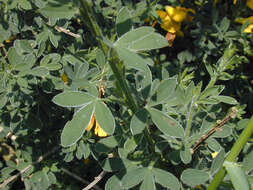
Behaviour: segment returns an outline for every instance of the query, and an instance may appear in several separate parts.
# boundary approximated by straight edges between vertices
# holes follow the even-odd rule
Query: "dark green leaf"
[[[111,137],[107,137],[102,139],[97,142],[95,148],[97,152],[108,152],[112,149],[116,147],[119,143],[121,139],[119,136],[109,136]]]
[[[146,109],[142,109],[140,110],[134,114],[131,120],[130,125],[130,129],[133,135],[139,134],[142,133],[142,132],[147,124],[148,114],[147,110]]]
[[[116,20],[116,29],[118,37],[122,36],[122,35],[131,30],[132,26],[132,24],[130,12],[127,7],[123,7],[119,10]]]

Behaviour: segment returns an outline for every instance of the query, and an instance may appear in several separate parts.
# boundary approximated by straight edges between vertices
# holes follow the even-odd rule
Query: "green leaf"
[[[102,161],[101,165],[103,168],[103,170],[110,172],[116,171],[125,170],[130,166],[133,164],[128,160],[126,159],[116,158],[108,158]]]
[[[148,115],[148,113],[146,109],[142,109],[140,110],[134,114],[131,120],[130,125],[130,129],[133,135],[140,134],[144,129],[147,123]]]
[[[180,153],[180,157],[183,163],[186,164],[190,163],[192,159],[192,155],[189,147],[184,147],[184,150],[181,150]]]
[[[91,119],[94,111],[94,104],[91,103],[83,107],[77,112],[74,114],[73,119],[66,124],[61,134],[61,145],[64,147],[72,146],[74,144],[81,138]]]
[[[106,133],[110,135],[114,133],[115,127],[115,121],[113,116],[110,110],[106,105],[106,104],[101,101],[97,101],[96,103],[95,110],[95,115],[96,121]]]
[[[117,136],[111,136],[104,138],[100,140],[96,143],[95,150],[98,152],[108,152],[110,151],[118,145],[121,140],[121,137]]]
[[[22,9],[27,10],[33,9],[32,8],[31,3],[30,2],[26,0],[21,0],[23,1],[19,1],[19,3]]]
[[[145,177],[140,187],[140,190],[156,190],[154,179],[152,172],[148,172]]]
[[[225,152],[223,148],[222,147],[218,154],[214,159],[211,166],[211,170],[210,170],[212,175],[213,175],[221,168],[225,158]]]
[[[218,141],[211,137],[209,137],[206,141],[206,142],[208,145],[208,147],[214,151],[219,152],[221,148],[221,146]]]
[[[142,181],[143,181],[143,180],[145,176],[148,171],[148,169],[146,168],[139,168],[132,170],[126,173],[121,181],[122,182],[122,186],[125,188],[131,188],[137,185]]]
[[[130,12],[127,7],[123,7],[119,10],[116,20],[116,26],[117,36],[119,37],[121,36],[132,29],[132,25],[133,25],[131,20],[131,16]]]
[[[152,101],[148,103],[148,105],[152,106],[160,104],[167,100],[168,98],[172,96],[175,90],[177,83],[177,82],[176,78],[170,78],[162,81],[161,82],[158,87],[156,91],[155,98],[153,95],[152,100]]]
[[[249,173],[253,168],[253,150],[251,150],[243,159],[243,163],[242,161],[243,168],[246,173]]]
[[[249,182],[248,181],[246,176],[244,172],[238,164],[233,162],[225,161],[223,165],[226,169],[230,178],[235,189],[236,190],[250,190]]]
[[[155,182],[158,183],[164,187],[175,190],[179,190],[180,186],[179,180],[172,174],[166,171],[162,170],[158,168],[153,168],[152,170],[152,174],[153,173],[155,178]]]
[[[78,91],[65,91],[67,92],[63,92],[55,96],[52,101],[56,104],[63,107],[80,107],[85,105],[86,104],[90,103],[90,102],[95,100],[95,97],[92,96],[84,92]]]
[[[62,19],[66,18],[69,19],[74,16],[74,15],[78,13],[78,8],[76,7],[71,6],[71,3],[67,4],[58,2],[60,3],[56,4],[48,4],[44,7],[40,9],[39,10],[40,13],[47,17],[57,18]]]
[[[81,151],[83,156],[85,159],[89,157],[90,153],[90,149],[88,144],[86,144],[81,140],[79,144],[78,148],[80,148],[80,152]]]
[[[152,108],[148,108],[148,110],[151,116],[151,118],[154,123],[164,134],[172,137],[183,138],[184,136],[184,130],[182,126],[175,120],[169,116],[162,112],[156,109]]]
[[[125,144],[124,145],[124,149],[127,154],[135,150],[138,145],[142,141],[143,135],[141,134],[133,136],[132,136],[126,140]]]
[[[186,169],[186,171],[185,169],[181,175],[181,179],[183,182],[184,183],[192,187],[196,186],[197,185],[204,184],[209,178],[209,177],[208,173],[205,172],[201,170],[193,169]]]
[[[134,68],[134,69],[143,71],[146,70],[146,67],[148,63],[148,61],[147,61],[139,55],[137,53],[133,52],[130,51],[124,48],[116,48],[116,50],[120,59],[123,60],[124,63],[127,68]]]
[[[50,71],[60,70],[62,67],[63,66],[59,63],[53,63],[49,64],[46,64],[45,67]]]
[[[49,36],[49,39],[53,46],[56,48],[58,47],[58,41],[56,36],[50,31],[48,32]]]
[[[0,94],[0,109],[2,109],[6,104],[8,100],[7,93],[3,92],[4,93]]]
[[[34,68],[30,71],[30,74],[34,75],[32,76],[44,77],[48,75],[49,75],[49,71],[46,67],[40,66],[38,66]]]
[[[114,175],[108,179],[105,185],[105,190],[123,190],[125,189],[121,186],[121,182],[117,176],[118,175]]]
[[[163,36],[159,34],[154,32],[154,28],[145,26],[130,31],[125,34],[120,38],[116,41],[114,45],[117,47],[125,48],[131,51],[135,51],[133,52],[140,51],[144,51],[149,50],[156,49],[168,46],[168,42]]]
[[[33,51],[33,47],[32,49],[31,43],[30,43],[26,40],[15,40],[14,45],[17,51],[23,53],[23,52],[28,53],[32,53]]]
[[[216,132],[212,135],[211,136],[211,137],[216,138],[224,138],[230,136],[232,133],[232,128],[227,125],[222,126],[217,132]]]
[[[97,52],[96,57],[96,61],[100,68],[103,68],[106,62],[105,56],[102,50],[100,49],[98,49]]]
[[[199,99],[203,99],[203,101],[206,97],[213,96],[217,96],[223,91],[225,87],[222,85],[215,85],[217,86],[210,87],[205,89],[201,94],[199,98]]]
[[[216,96],[211,98],[214,98],[218,100],[219,100],[219,101],[224,103],[233,105],[238,104],[237,100],[231,97],[227,96]]]
[[[10,47],[12,48],[9,48],[8,53],[8,59],[10,63],[10,64],[14,66],[14,65],[18,65],[18,64],[22,63],[22,62],[24,58],[24,57],[20,55],[17,53],[15,48],[14,47]]]

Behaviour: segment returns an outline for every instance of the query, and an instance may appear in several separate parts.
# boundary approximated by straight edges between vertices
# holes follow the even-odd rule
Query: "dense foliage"
[[[80,189],[90,184],[96,176],[102,177],[101,181],[92,188],[109,190],[132,189],[150,190],[155,189],[204,189],[208,188],[217,172],[225,169],[228,174],[219,185],[219,189],[253,189],[253,162],[252,139],[248,139],[253,131],[249,132],[238,140],[240,133],[253,122],[248,118],[253,114],[253,94],[252,57],[253,1],[234,0],[224,1],[197,0],[193,1],[173,0],[93,0],[0,0],[0,143],[1,161],[0,189]],[[235,155],[233,149],[236,141],[242,149],[238,149]],[[224,161],[230,151],[229,159]]]

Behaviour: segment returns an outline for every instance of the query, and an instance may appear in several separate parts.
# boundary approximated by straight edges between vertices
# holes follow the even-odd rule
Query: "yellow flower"
[[[61,76],[61,78],[64,83],[68,83],[68,78],[66,74],[64,72]]]
[[[251,9],[253,9],[253,0],[247,0],[246,4],[248,8],[249,7]]]
[[[15,41],[15,38],[17,37],[12,35],[8,40],[5,40],[5,43],[11,43],[14,39]]]
[[[211,153],[212,158],[215,158],[218,154],[218,152],[215,152]]]
[[[251,16],[247,18],[239,18],[235,19],[235,22],[243,24],[248,21],[251,23],[245,28],[243,32],[247,33],[251,33],[253,28],[253,16]]]
[[[187,14],[191,11],[194,15],[195,13],[196,12],[192,9],[190,9],[182,7],[176,6],[178,7],[166,6],[165,9],[167,11],[164,11],[158,10],[157,13],[160,17],[162,21],[161,27],[165,30],[171,33],[181,33],[180,28],[181,30],[181,23],[184,21],[192,21],[193,17]]]
[[[193,20],[193,16],[189,15],[188,13],[190,12],[194,14],[195,14],[195,11],[193,9],[181,7],[179,6],[174,7],[170,6],[166,6],[165,9],[165,11],[159,10],[157,10],[157,13],[161,19],[162,22],[160,26],[165,30],[168,32],[166,36],[166,37],[169,41],[169,46],[172,46],[172,44],[176,36],[176,35],[181,36],[185,35],[184,34],[181,30],[181,24],[183,21],[187,21],[191,22]]]
[[[99,124],[95,119],[95,118],[94,114],[93,114],[91,119],[89,123],[87,128],[85,129],[88,131],[90,131],[94,125],[95,121],[96,122],[94,132],[94,134],[100,137],[105,137],[109,135],[101,128]]]

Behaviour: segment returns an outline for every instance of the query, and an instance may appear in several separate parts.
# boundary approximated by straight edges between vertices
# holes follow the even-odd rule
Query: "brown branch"
[[[237,111],[236,109],[232,109],[232,110],[224,119],[217,121],[217,124],[205,134],[197,141],[191,150],[191,154],[194,154],[196,151],[200,146],[200,145],[204,143],[206,139],[210,137],[211,135],[220,130],[221,127],[225,125],[228,121],[236,116]]]
[[[95,186],[106,174],[107,172],[106,171],[102,171],[97,177],[94,178],[96,179],[87,186],[82,190],[88,190]]]
[[[68,29],[66,29],[62,27],[55,26],[55,28],[58,32],[62,32],[75,38],[79,38],[82,37],[78,34],[73,33]]]
[[[68,175],[85,184],[88,185],[90,184],[90,182],[82,178],[71,172],[65,168],[61,168],[62,171]],[[102,190],[99,186],[95,185],[94,184],[94,189],[98,190]]]
[[[4,188],[7,185],[11,182],[16,179],[24,173],[31,169],[33,165],[40,163],[40,162],[50,155],[56,151],[61,147],[58,146],[56,147],[53,148],[53,149],[42,156],[41,156],[34,162],[23,169],[18,173],[12,176],[6,180],[1,184],[0,185],[0,189]]]

